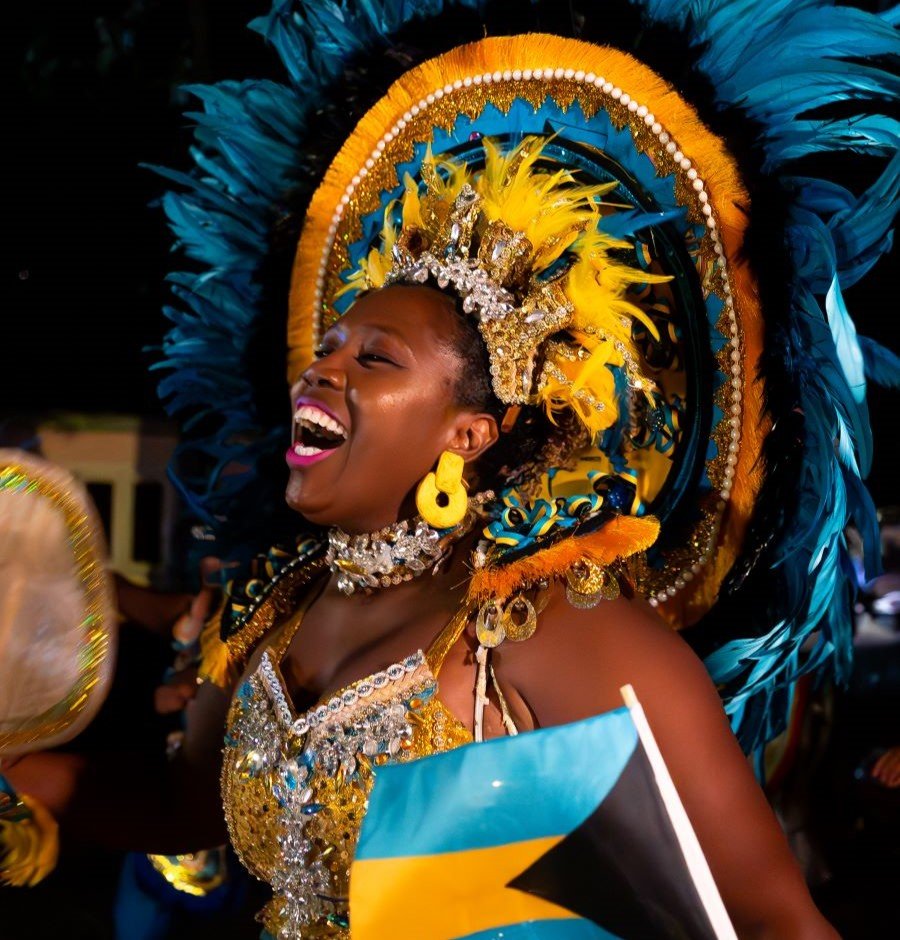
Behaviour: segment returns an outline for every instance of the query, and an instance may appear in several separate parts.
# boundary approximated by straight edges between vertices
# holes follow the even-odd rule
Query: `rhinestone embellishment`
[[[272,658],[266,650],[254,674],[239,689],[232,709],[223,776],[223,795],[233,844],[252,872],[270,882],[274,896],[262,916],[268,930],[279,940],[304,936],[325,922],[346,926],[348,879],[355,843],[348,834],[357,834],[372,783],[372,767],[413,757],[412,742],[417,715],[434,696],[437,686],[421,651],[360,681],[296,717]],[[243,856],[260,852],[260,845],[265,842],[264,865]]]

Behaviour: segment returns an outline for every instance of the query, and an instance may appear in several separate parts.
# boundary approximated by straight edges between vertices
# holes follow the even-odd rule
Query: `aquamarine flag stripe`
[[[552,919],[554,920],[534,921],[514,924],[466,935],[455,940],[622,940],[618,936],[589,921],[578,919]]]
[[[412,762],[379,768],[356,854],[357,860],[395,858],[479,849],[532,839],[566,834],[583,822],[611,790],[637,744],[637,732],[626,707],[578,722],[463,747]]]

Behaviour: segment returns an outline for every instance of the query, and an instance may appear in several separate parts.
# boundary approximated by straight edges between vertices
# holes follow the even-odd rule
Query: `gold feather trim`
[[[600,566],[606,566],[616,561],[625,559],[650,547],[659,535],[659,521],[654,517],[617,516],[596,532],[581,536],[570,537],[522,559],[494,568],[487,566],[476,571],[470,583],[468,599],[478,605],[490,600],[504,601],[520,590],[537,581],[563,577],[570,567],[580,561],[588,561]]]
[[[200,662],[198,674],[200,679],[211,682],[218,687],[228,690],[236,680],[236,664],[233,660],[227,644],[220,637],[221,620],[224,607],[224,602],[217,612],[206,622],[199,637],[200,649]]]
[[[224,689],[233,688],[254,649],[278,622],[293,611],[304,589],[326,569],[325,557],[318,557],[285,569],[273,579],[270,593],[252,611],[244,623],[224,641],[221,637],[221,620],[226,604],[208,621],[200,636],[201,659],[199,676]]]

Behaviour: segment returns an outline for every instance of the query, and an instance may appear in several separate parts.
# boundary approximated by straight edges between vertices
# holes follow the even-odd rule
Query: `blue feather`
[[[890,350],[869,338],[864,336],[857,336],[858,341],[863,357],[866,376],[872,382],[886,388],[900,389],[900,358]]]
[[[826,310],[838,360],[842,368],[854,401],[858,404],[865,402],[865,379],[862,354],[857,341],[856,331],[845,304],[836,275],[826,297]]]

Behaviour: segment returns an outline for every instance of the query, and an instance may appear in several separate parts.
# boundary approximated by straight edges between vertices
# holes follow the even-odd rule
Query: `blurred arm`
[[[113,572],[116,604],[119,612],[126,621],[134,622],[167,639],[171,637],[172,626],[179,617],[190,609],[194,595],[181,593],[165,593],[135,584],[117,572]]]

